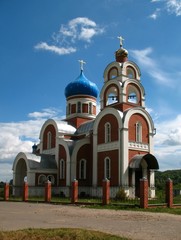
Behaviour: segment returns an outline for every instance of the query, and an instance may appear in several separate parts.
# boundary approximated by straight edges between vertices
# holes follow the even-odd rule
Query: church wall
[[[90,144],[84,144],[79,150],[77,154],[76,169],[76,180],[77,178],[79,182],[79,186],[91,186],[92,184],[92,172],[93,164],[92,157],[93,159],[92,152],[92,148]],[[84,179],[80,179],[80,161],[83,159],[87,160],[86,161],[86,178]]]
[[[130,161],[135,155],[140,154],[144,154],[144,155],[148,153],[150,152],[148,152],[137,150],[129,150],[129,163]]]
[[[100,152],[98,153],[97,170],[98,182],[97,180],[98,186],[102,186],[102,182],[105,177],[104,176],[104,162],[106,157],[110,158],[111,162],[111,172],[110,185],[113,186],[118,186],[118,170],[119,172],[118,163],[118,150],[111,150],[113,151]]]
[[[43,136],[43,150],[47,149],[48,148],[47,143],[48,141],[47,140],[48,132],[51,132],[52,136],[51,141],[51,148],[54,148],[56,144],[56,132],[55,127],[51,124],[47,126],[44,131]]]
[[[147,143],[148,145],[149,141],[149,130],[147,122],[145,118],[140,114],[134,114],[130,117],[129,124],[129,141],[136,142],[136,123],[139,122],[141,123],[142,127],[142,143]]]
[[[105,125],[106,123],[110,123],[111,127],[111,142],[116,141],[118,141],[118,121],[116,117],[112,114],[108,114],[104,116],[103,116],[99,123],[98,128],[98,144],[102,144],[105,143]]]

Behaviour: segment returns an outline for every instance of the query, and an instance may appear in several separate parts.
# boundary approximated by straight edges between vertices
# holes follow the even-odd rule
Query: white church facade
[[[140,70],[136,63],[128,60],[128,51],[122,47],[122,40],[120,40],[120,47],[115,53],[115,60],[106,66],[103,75],[104,79],[104,83],[99,95],[100,99],[100,111],[97,116],[96,104],[99,92],[97,86],[86,78],[83,71],[82,62],[80,74],[75,80],[71,82],[65,87],[66,107],[66,119],[58,121],[53,119],[47,119],[40,130],[39,143],[33,146],[33,151],[30,153],[20,152],[16,157],[13,164],[13,178],[14,194],[19,196],[26,176],[29,187],[30,195],[39,195],[43,193],[44,185],[47,180],[50,180],[52,184],[52,190],[56,195],[70,196],[71,182],[78,179],[80,196],[102,196],[102,183],[103,179],[109,179],[111,188],[111,196],[114,197],[119,189],[122,187],[130,198],[139,197],[139,180],[144,177],[148,179],[150,197],[155,197],[155,180],[154,173],[159,167],[158,162],[153,153],[153,138],[155,134],[155,130],[153,120],[145,108],[145,92],[140,77]]]

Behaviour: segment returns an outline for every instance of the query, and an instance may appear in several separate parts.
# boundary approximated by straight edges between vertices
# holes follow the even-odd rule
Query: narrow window
[[[142,126],[140,122],[137,122],[136,125],[136,142],[142,142]]]
[[[69,102],[68,107],[68,114],[71,114],[71,104]]]
[[[111,177],[111,168],[110,170],[111,164],[111,160],[109,158],[105,158],[104,163],[104,178],[106,179],[110,179]]]
[[[92,114],[92,103],[90,101],[89,106],[89,114]]]
[[[47,134],[47,149],[50,149],[52,146],[52,134],[53,133],[49,132]]]
[[[81,113],[81,102],[78,102],[77,108],[77,112],[80,113]]]
[[[60,161],[60,179],[65,179],[65,162],[62,158]]]
[[[79,164],[79,179],[86,179],[86,160],[84,159],[82,159]]]
[[[110,123],[106,123],[105,126],[105,143],[111,142],[111,127]]]

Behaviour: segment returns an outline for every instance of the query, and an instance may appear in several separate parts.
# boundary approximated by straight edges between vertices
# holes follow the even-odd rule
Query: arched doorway
[[[15,180],[14,185],[17,187],[22,187],[26,178],[27,178],[27,166],[25,161],[22,157],[21,159],[19,159],[16,165],[16,168],[14,169],[15,173]]]
[[[151,177],[151,173],[155,172],[154,171],[159,169],[159,167],[157,159],[151,154],[136,154],[131,160],[129,165],[131,176],[132,181],[131,185],[134,186],[135,186],[135,195],[136,197],[140,197],[140,179],[144,178],[143,177],[148,179],[149,185],[153,185],[154,187],[154,183],[155,179],[153,178],[151,183],[150,181]]]

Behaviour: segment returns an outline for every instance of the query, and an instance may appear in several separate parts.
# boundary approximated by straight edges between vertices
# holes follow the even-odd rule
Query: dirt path
[[[159,239],[170,240],[181,239],[181,216],[161,213],[152,213],[128,211],[102,210],[90,209],[80,207],[48,204],[28,203],[0,202],[0,230],[12,230],[30,228],[59,228],[63,227],[82,228],[101,231],[140,240],[145,239],[150,240]]]

